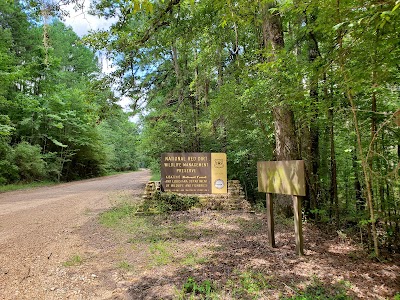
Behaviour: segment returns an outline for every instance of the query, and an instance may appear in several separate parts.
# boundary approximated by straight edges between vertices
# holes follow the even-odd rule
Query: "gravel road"
[[[99,226],[95,220],[99,214],[112,206],[112,202],[122,195],[140,195],[151,174],[147,171],[139,171],[131,173],[116,175],[24,191],[9,192],[0,194],[0,299],[106,299],[113,298],[113,292],[118,283],[117,274],[110,274],[111,267],[102,261],[107,252],[101,247],[93,247],[94,240],[107,240],[107,231]],[[77,266],[68,267],[67,262],[78,261]],[[85,260],[85,264],[79,264],[79,260]]]

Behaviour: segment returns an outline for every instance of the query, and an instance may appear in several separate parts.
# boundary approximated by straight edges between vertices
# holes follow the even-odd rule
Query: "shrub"
[[[184,196],[172,193],[165,193],[157,191],[150,200],[145,200],[141,208],[144,212],[157,213],[162,213],[172,211],[185,211],[190,209],[196,206],[199,202],[199,198],[195,196]]]
[[[19,174],[22,180],[26,181],[30,181],[39,180],[44,178],[46,174],[45,163],[42,158],[40,146],[36,145],[32,145],[26,142],[22,142],[15,147],[15,162],[19,169]]]
[[[0,140],[0,185],[8,184],[17,181],[19,178],[18,171],[18,167],[15,165],[14,160],[14,150],[8,145]]]
[[[185,294],[189,293],[193,295],[202,295],[206,297],[206,299],[210,298],[212,293],[215,289],[214,285],[211,281],[207,280],[204,281],[200,283],[198,283],[191,277],[189,277],[183,286],[182,291]]]

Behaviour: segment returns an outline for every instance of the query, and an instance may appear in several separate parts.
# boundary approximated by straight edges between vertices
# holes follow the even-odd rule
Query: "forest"
[[[71,29],[63,24],[63,4],[75,2],[77,10],[81,9],[82,1],[76,0],[2,1],[0,5],[0,184],[41,180],[64,181],[97,176],[113,171],[134,170],[139,166],[146,166],[158,174],[161,152],[226,152],[228,159],[228,178],[240,180],[251,204],[262,205],[266,196],[257,192],[257,161],[304,159],[306,167],[307,195],[302,203],[306,220],[333,225],[336,229],[352,227],[357,232],[365,233],[372,250],[378,257],[380,249],[399,251],[400,228],[400,0],[377,1],[253,0],[92,0],[90,14],[116,20],[109,30],[93,31],[81,39]],[[100,50],[116,66],[112,74],[102,75],[97,54]],[[131,99],[130,112],[125,112],[117,103],[121,96]],[[132,115],[140,121],[131,123]]]
[[[101,69],[94,51],[85,46],[71,28],[66,27],[61,21],[50,15],[44,18],[15,1],[1,1],[0,8],[0,184],[7,184],[21,181],[25,182],[45,180],[54,181],[66,181],[102,175],[110,171],[133,170],[137,168],[137,163],[135,146],[138,139],[138,126],[129,121],[129,116],[116,104],[117,100],[107,80],[101,73]]]

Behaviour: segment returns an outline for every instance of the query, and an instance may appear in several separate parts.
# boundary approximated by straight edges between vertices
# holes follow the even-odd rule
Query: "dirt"
[[[141,194],[145,184],[149,179],[150,175],[148,171],[137,172],[111,176],[31,190],[4,193],[0,194],[0,299],[104,299],[110,297],[118,281],[117,275],[100,263],[95,262],[102,257],[106,246],[98,248],[92,248],[80,233],[80,229],[93,222],[100,212],[112,207],[112,200],[118,198],[122,194]],[[72,267],[67,265],[77,260],[83,260],[82,264]],[[106,241],[113,236],[103,235],[100,239]],[[85,261],[92,262],[85,265]]]
[[[0,299],[176,299],[183,284],[190,278],[200,283],[206,280],[212,281],[221,290],[220,299],[278,299],[282,296],[290,297],[311,283],[316,278],[328,288],[334,290],[339,282],[345,282],[348,296],[354,299],[392,299],[400,290],[400,257],[397,253],[385,256],[381,262],[369,258],[367,253],[349,236],[333,232],[329,234],[308,223],[304,224],[305,255],[301,257],[295,255],[294,231],[291,224],[284,220],[276,220],[276,248],[271,248],[267,245],[266,214],[237,211],[201,211],[179,212],[156,217],[135,216],[121,220],[122,227],[108,228],[99,223],[99,214],[125,199],[138,201],[149,176],[147,170],[26,191],[0,194]],[[268,281],[268,287],[254,295],[244,293],[233,295],[231,282],[239,282],[246,272],[262,273]],[[129,224],[133,220],[138,221],[135,226]]]

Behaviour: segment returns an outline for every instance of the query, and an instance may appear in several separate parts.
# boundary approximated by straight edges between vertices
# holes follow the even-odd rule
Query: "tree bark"
[[[294,114],[292,110],[285,104],[279,104],[273,108],[273,113],[275,134],[276,146],[275,151],[277,160],[291,160],[299,158],[299,153],[297,145],[295,125]],[[281,17],[277,12],[273,14],[270,13],[269,9],[275,7],[275,3],[270,3],[266,4],[264,23],[268,37],[273,49],[274,56],[278,55],[278,52],[284,49],[284,40]]]
[[[295,125],[294,113],[287,104],[283,103],[284,99],[280,99],[279,104],[272,108],[273,115],[275,139],[276,143],[275,150],[275,155],[277,160],[294,160],[299,159],[299,153],[297,143]],[[273,60],[284,48],[284,38],[280,13],[276,12],[271,14],[270,9],[276,7],[276,2],[268,2],[262,11],[264,17],[263,24],[264,28],[263,31],[267,32],[268,39],[272,47]],[[293,213],[291,208],[292,204],[291,198],[283,195],[278,195],[277,200],[277,208],[287,216],[291,216]]]
[[[326,72],[324,75],[324,85],[325,83],[324,92],[324,97],[326,101],[330,98],[330,106],[328,110],[329,135],[330,145],[330,189],[329,187],[330,195],[330,219],[332,216],[331,210],[333,210],[335,215],[335,222],[337,230],[340,224],[339,213],[339,205],[337,185],[337,170],[335,149],[334,130],[334,112],[333,107],[334,105],[332,97],[329,97],[327,83]]]
[[[311,75],[309,81],[310,91],[309,89],[309,94],[311,102],[312,112],[309,122],[309,126],[304,129],[309,131],[304,136],[309,138],[305,140],[305,155],[301,157],[305,160],[306,166],[306,175],[308,187],[309,206],[311,210],[315,210],[318,206],[319,184],[318,174],[319,166],[319,130],[317,120],[318,120],[319,94],[318,90],[319,86],[318,81],[318,72],[312,67]],[[310,31],[308,38],[308,59],[311,65],[316,60],[319,55],[318,43],[312,31]],[[306,21],[307,25],[311,25],[310,23],[314,18],[312,15],[309,19],[306,14]]]

